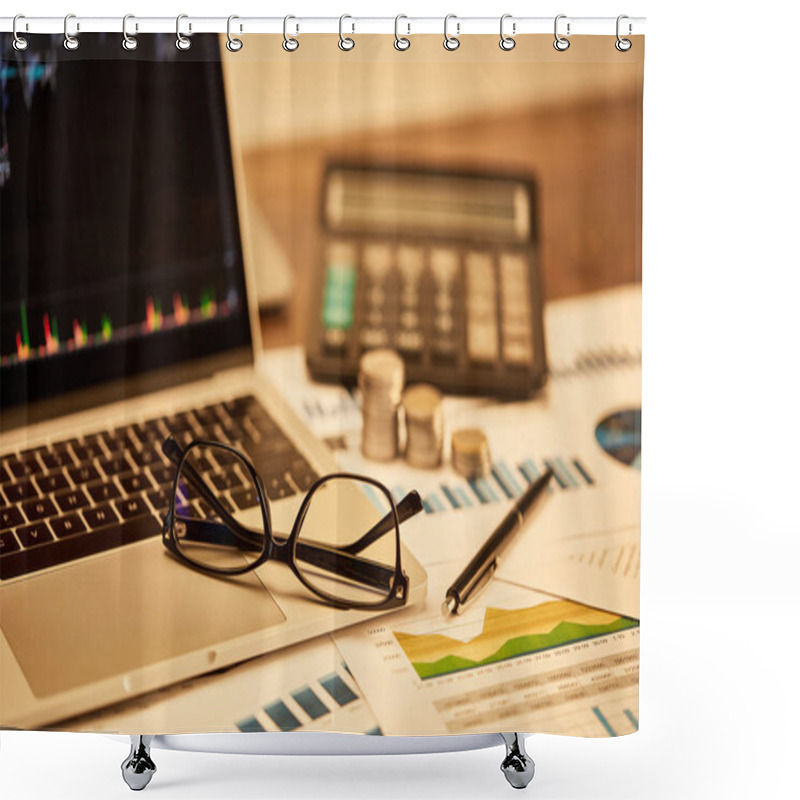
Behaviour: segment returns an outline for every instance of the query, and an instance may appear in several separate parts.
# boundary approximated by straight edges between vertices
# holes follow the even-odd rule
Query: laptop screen
[[[133,377],[157,372],[162,378],[178,365],[208,361],[215,354],[250,352],[250,329],[218,39],[215,35],[195,35],[190,51],[178,52],[172,35],[147,35],[133,53],[121,49],[119,34],[82,36],[78,53],[65,51],[62,36],[32,36],[27,51],[15,52],[7,36],[0,39],[2,103],[0,166],[0,401],[3,409],[103,384],[114,385],[118,398],[130,392]]]

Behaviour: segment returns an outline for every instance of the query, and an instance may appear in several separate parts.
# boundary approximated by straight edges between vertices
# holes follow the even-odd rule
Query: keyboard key
[[[74,484],[88,483],[100,479],[100,475],[96,468],[90,464],[84,464],[77,467],[67,469],[67,471]]]
[[[294,490],[289,485],[281,476],[272,476],[265,479],[265,489],[270,500],[277,500],[294,494]]]
[[[225,470],[227,471],[213,473],[209,476],[208,476],[217,490],[222,491],[227,489],[238,488],[242,486],[242,482],[233,470]]]
[[[136,473],[120,477],[120,483],[124,491],[129,494],[133,494],[144,490],[154,488],[148,477],[143,473]]]
[[[54,499],[62,512],[74,511],[85,507],[89,505],[89,500],[81,488],[77,488],[61,492],[55,495]]]
[[[0,463],[0,483],[5,483],[13,480],[13,476],[9,469],[6,466],[5,462]]]
[[[9,503],[14,503],[38,497],[39,494],[31,480],[24,480],[22,481],[8,484],[3,487],[3,491]]]
[[[165,513],[169,506],[171,498],[171,491],[168,489],[156,489],[147,493],[146,496],[155,510],[160,513]]]
[[[37,571],[145,539],[160,535],[161,527],[158,521],[150,515],[85,533],[79,536],[71,536],[52,543],[47,546],[9,553],[0,560],[0,581]]]
[[[151,476],[156,485],[162,486],[171,485],[174,479],[175,473],[175,467],[171,465],[165,465],[163,466],[150,467],[149,470]]]
[[[53,537],[45,521],[41,521],[23,527],[17,528],[16,534],[23,547],[28,548],[48,542],[53,541]]]
[[[40,498],[22,504],[22,509],[28,520],[32,522],[47,517],[56,515],[57,511],[55,506],[51,500],[47,498]]]
[[[295,484],[303,491],[307,491],[317,479],[318,475],[308,463],[301,457],[299,456],[290,463],[288,471]]]
[[[69,488],[69,483],[65,475],[57,472],[46,475],[37,476],[36,483],[40,491],[44,494],[52,493],[64,489]]]
[[[20,546],[14,535],[10,530],[6,532],[0,533],[0,556],[19,550]]]
[[[68,452],[64,451],[62,452],[50,452],[40,455],[41,459],[44,465],[46,470],[53,470],[68,466],[72,466],[75,462]]]
[[[83,515],[90,529],[95,529],[106,526],[113,523],[117,523],[118,518],[111,506],[107,504],[84,510]]]
[[[24,479],[42,472],[43,470],[41,464],[33,457],[29,457],[24,460],[17,457],[13,457],[7,461],[7,466],[15,478],[20,479]]]
[[[56,536],[60,539],[70,535],[86,531],[86,526],[78,514],[72,513],[48,521]]]
[[[99,457],[102,457],[106,454],[98,442],[97,444],[73,444],[72,449],[76,459],[80,462],[87,462]]]
[[[147,442],[142,450],[129,453],[130,457],[137,466],[144,467],[153,464],[159,464],[163,463],[163,458],[160,453],[160,448],[158,449]]]
[[[99,465],[108,478],[117,475],[121,475],[132,471],[132,467],[130,463],[124,455],[119,455],[106,459],[99,459]]]
[[[138,496],[116,500],[114,504],[122,519],[128,519],[145,514],[150,514],[149,509],[146,504],[143,497]]]
[[[247,488],[232,492],[232,499],[235,506],[240,510],[251,508],[259,505],[259,501],[257,493],[254,488]]]
[[[88,491],[94,502],[99,503],[113,499],[121,496],[121,493],[115,484],[111,482],[95,484],[88,487]]]
[[[0,509],[0,530],[6,530],[25,523],[25,521],[21,513],[17,508],[10,506],[6,506]]]

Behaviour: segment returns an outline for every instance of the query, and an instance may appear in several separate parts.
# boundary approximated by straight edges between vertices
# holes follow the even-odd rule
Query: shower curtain
[[[638,731],[641,438],[641,200],[643,36],[624,50],[612,36],[475,36],[387,35],[300,34],[288,18],[285,36],[180,34],[111,34],[28,35],[25,48],[3,33],[0,172],[2,380],[2,548],[0,552],[0,726],[14,728],[145,734],[308,730],[389,736],[521,731],[600,737]]]

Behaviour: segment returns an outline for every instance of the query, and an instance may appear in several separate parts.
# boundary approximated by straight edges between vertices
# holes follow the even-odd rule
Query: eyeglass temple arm
[[[298,559],[317,568],[378,589],[384,589],[389,586],[394,575],[394,570],[370,560],[349,555],[338,548],[328,547],[321,543],[312,544],[298,541],[295,547],[295,554]],[[259,542],[245,540],[244,544],[237,540],[241,538],[224,523],[178,515],[177,519],[186,526],[183,540],[237,548],[257,552],[263,547]]]
[[[394,514],[388,513],[360,538],[349,545],[336,548],[341,552],[352,555],[359,553],[387,533],[391,532],[394,528]],[[398,520],[401,524],[423,510],[423,504],[418,492],[414,490],[407,494],[396,506]]]
[[[225,524],[229,526],[232,532],[246,542],[252,543],[261,539],[261,534],[237,521],[220,502],[216,494],[197,471],[191,463],[184,461],[182,468],[190,482],[197,490]],[[177,467],[184,452],[173,436],[169,436],[162,445],[162,451]]]

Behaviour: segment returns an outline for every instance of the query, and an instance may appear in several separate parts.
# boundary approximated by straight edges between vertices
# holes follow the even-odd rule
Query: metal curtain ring
[[[234,19],[239,19],[238,15],[232,15],[228,17],[227,26],[227,37],[226,48],[231,52],[238,52],[243,48],[243,44],[242,40],[232,36],[231,31],[231,24]],[[240,33],[241,31],[241,24],[240,26]]]
[[[64,39],[63,44],[64,48],[70,51],[77,50],[80,45],[77,35],[74,36],[70,34],[68,28],[70,19],[76,19],[76,14],[67,14],[64,19]],[[79,30],[79,24],[76,22],[76,34]]]
[[[127,24],[129,19],[135,19],[134,15],[130,14],[126,14],[123,18],[122,27],[122,47],[128,51],[134,51],[138,46],[138,39],[134,36],[129,35],[127,32]],[[138,24],[135,25],[135,30],[138,31]]]
[[[29,45],[27,38],[20,36],[18,32],[18,20],[25,19],[24,15],[19,14],[14,16],[12,26],[13,39],[12,44],[13,48],[18,51],[23,51],[27,49]],[[26,25],[26,31],[27,29],[27,23]]]
[[[567,18],[568,15],[560,14],[555,17],[554,26],[554,34],[555,38],[554,43],[554,47],[557,51],[562,52],[566,51],[569,47],[570,43],[568,39],[560,36],[558,29],[559,20]],[[567,22],[566,31],[568,37],[570,33],[570,23]]]
[[[460,45],[460,41],[457,37],[460,30],[460,23],[456,22],[456,36],[450,36],[448,32],[449,19],[457,19],[457,14],[447,14],[444,20],[444,36],[443,47],[449,51],[454,51],[458,49]]]
[[[189,50],[192,44],[191,39],[181,33],[180,27],[182,19],[188,19],[188,14],[179,14],[176,19],[176,48],[182,51]],[[191,34],[191,23],[189,23],[189,31]]]
[[[407,19],[406,15],[402,14],[395,17],[395,36],[394,47],[399,51],[404,51],[409,49],[411,45],[410,39],[399,36],[399,21],[402,19]],[[410,24],[407,22],[408,33],[410,34]]]
[[[623,52],[629,51],[632,47],[632,43],[630,39],[622,38],[620,34],[620,24],[623,19],[629,19],[628,15],[621,15],[617,17],[616,26],[616,39],[615,46],[618,51]],[[631,32],[631,26],[629,22],[629,36]]]
[[[504,24],[506,19],[512,19],[512,14],[503,14],[500,19],[500,38],[499,45],[502,50],[507,51],[513,50],[516,44],[515,39],[510,36],[506,36],[504,32]],[[516,34],[516,25],[512,21],[512,33]]]
[[[284,17],[283,28],[283,34],[284,40],[282,44],[284,50],[288,52],[293,52],[297,50],[300,44],[298,39],[288,36],[287,28],[289,20],[296,19],[296,17],[292,15],[288,15]],[[299,25],[297,29],[299,30]]]
[[[341,50],[346,51],[350,51],[355,47],[355,43],[354,39],[343,35],[343,24],[345,19],[353,19],[349,14],[345,14],[340,17],[339,24],[339,40],[338,45]],[[355,26],[352,22],[352,30],[355,31]]]

